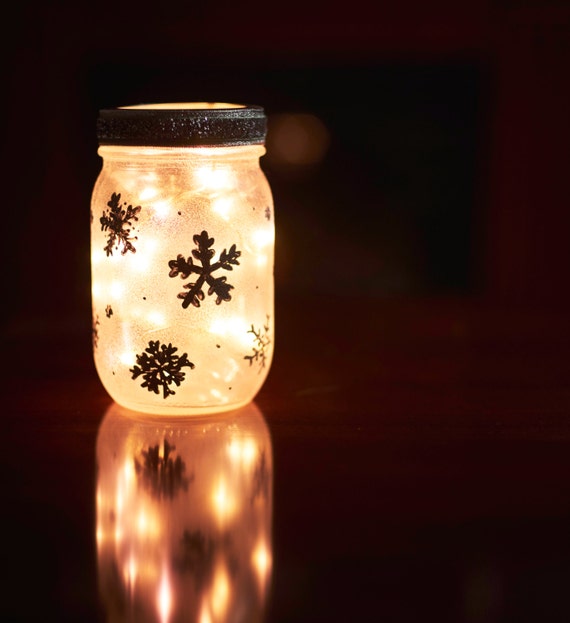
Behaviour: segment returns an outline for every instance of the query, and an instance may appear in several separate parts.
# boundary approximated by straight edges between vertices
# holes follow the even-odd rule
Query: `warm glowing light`
[[[264,592],[268,583],[272,565],[272,561],[271,552],[264,541],[259,541],[252,554],[251,562],[256,574],[259,589],[262,594]]]
[[[195,174],[200,185],[204,188],[210,190],[218,190],[230,187],[231,183],[232,177],[227,168],[217,168],[209,166],[201,166],[196,169]]]
[[[163,570],[157,597],[157,605],[161,623],[166,623],[169,619],[172,608],[172,590],[167,572]]]
[[[266,247],[274,243],[274,231],[269,229],[259,229],[254,231],[252,235],[252,240],[255,246],[259,249]]]
[[[156,326],[164,326],[166,322],[166,318],[165,314],[157,310],[153,310],[147,314],[146,318],[149,323]]]
[[[125,286],[124,282],[114,280],[109,285],[109,294],[111,298],[115,301],[121,299],[125,291]]]
[[[101,249],[97,249],[93,248],[91,252],[91,261],[93,265],[99,265],[106,257],[106,256],[105,252]]]
[[[150,271],[157,269],[153,267],[155,260],[155,255],[160,246],[160,242],[156,237],[148,236],[145,240],[144,245],[136,257],[130,257],[126,260],[133,273],[146,277]]]
[[[145,187],[141,187],[140,194],[141,201],[149,201],[153,199],[158,193],[158,188],[154,185],[150,185]],[[155,208],[156,210],[156,203]]]
[[[250,327],[244,319],[243,317],[236,316],[225,318],[214,318],[210,324],[209,328],[210,332],[221,337],[228,337],[236,342],[241,343],[240,348],[249,346],[250,340],[250,336],[248,333]]]
[[[264,542],[260,542],[257,546],[253,553],[252,558],[252,562],[254,566],[260,577],[265,577],[269,571],[271,567],[271,558],[269,550]]]
[[[228,605],[230,594],[230,584],[227,572],[223,567],[219,566],[216,570],[212,590],[212,609],[216,619],[224,615]]]
[[[217,198],[213,201],[212,208],[213,211],[227,221],[230,218],[234,202],[233,198],[230,196],[225,196]]]
[[[228,447],[228,452],[230,456],[234,461],[238,461],[242,463],[246,466],[248,466],[252,464],[257,454],[257,447],[253,440],[249,439],[241,440],[233,439]]]
[[[228,383],[233,380],[239,371],[239,367],[234,358],[228,360],[227,364],[228,368],[226,372],[223,377],[224,381]]]
[[[220,479],[214,490],[212,498],[216,514],[219,520],[224,520],[234,513],[236,504],[234,499],[228,490],[227,485],[223,479]]]
[[[132,588],[136,582],[138,574],[138,567],[134,556],[130,556],[124,569],[123,572],[124,579],[126,584]]]
[[[135,363],[136,359],[136,355],[131,351],[132,352],[125,352],[120,354],[119,357],[120,362],[126,366],[132,367]]]
[[[272,567],[271,536],[271,502],[272,457],[269,431],[255,404],[218,418],[144,418],[114,404],[102,422],[97,442],[96,534],[100,584],[104,600],[113,619],[118,594],[137,622],[173,623],[177,621],[195,621],[199,623],[219,623],[231,621],[261,621]]]
[[[94,360],[99,377],[112,398],[130,410],[160,415],[203,415],[240,408],[252,400],[267,378],[273,351],[273,326],[264,319],[274,317],[274,204],[268,182],[259,164],[264,153],[265,115],[249,107],[203,104],[145,106],[152,116],[134,114],[131,106],[113,111],[113,122],[105,113],[101,115],[99,154],[104,162],[91,199],[92,324]],[[149,145],[138,145],[141,135],[154,128],[159,136],[149,138]],[[229,107],[232,112],[226,117],[215,115]],[[101,129],[108,122],[110,134]],[[192,135],[186,145],[186,131]]]
[[[199,622],[197,623],[212,623],[212,618],[210,614],[208,604],[203,602],[201,611],[199,617]]]

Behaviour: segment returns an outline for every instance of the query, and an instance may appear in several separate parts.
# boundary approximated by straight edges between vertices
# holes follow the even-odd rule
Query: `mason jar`
[[[274,207],[271,189],[259,163],[265,152],[266,116],[262,106],[219,103],[160,103],[99,110],[97,133],[102,169],[93,188],[91,207],[91,263],[93,350],[97,374],[110,397],[125,408],[146,413],[172,415],[206,414],[236,409],[252,401],[265,381],[272,362],[275,331],[274,304]]]

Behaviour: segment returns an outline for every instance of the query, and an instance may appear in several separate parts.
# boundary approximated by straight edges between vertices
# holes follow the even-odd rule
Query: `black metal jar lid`
[[[188,103],[165,103],[128,106],[100,110],[97,122],[97,137],[100,145],[181,147],[186,146],[229,146],[263,144],[266,136],[267,122],[264,110],[261,106],[210,102],[192,102]]]

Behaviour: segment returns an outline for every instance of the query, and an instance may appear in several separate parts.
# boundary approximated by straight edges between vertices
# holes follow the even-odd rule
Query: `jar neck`
[[[107,161],[115,160],[120,161],[149,160],[162,159],[166,161],[179,160],[187,161],[192,160],[211,160],[230,161],[259,160],[266,152],[265,146],[260,144],[253,145],[235,146],[200,147],[169,147],[101,145],[98,149],[98,155]]]

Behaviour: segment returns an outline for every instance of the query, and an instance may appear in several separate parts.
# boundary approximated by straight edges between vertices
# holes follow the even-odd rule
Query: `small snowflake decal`
[[[105,309],[105,314],[107,318],[109,318],[113,315],[113,311],[111,305],[107,305]]]
[[[174,354],[178,349],[170,344],[160,346],[160,342],[151,340],[144,353],[136,356],[137,365],[130,369],[133,380],[142,375],[144,382],[140,385],[147,388],[149,392],[159,393],[159,387],[162,386],[164,400],[170,395],[174,395],[175,391],[169,387],[173,383],[178,387],[185,378],[185,373],[180,369],[187,366],[192,369],[196,366],[188,360],[186,352],[180,356]]]
[[[120,203],[121,197],[121,193],[112,193],[111,199],[108,201],[107,205],[110,209],[108,213],[104,210],[103,215],[100,219],[101,227],[101,231],[108,231],[108,240],[107,244],[104,248],[107,256],[112,255],[113,250],[118,250],[122,244],[121,254],[125,255],[129,250],[135,254],[136,250],[132,243],[138,237],[131,237],[132,220],[138,221],[138,214],[141,210],[140,206],[127,205],[127,202]]]
[[[141,461],[135,459],[135,470],[143,487],[151,493],[156,499],[168,498],[172,499],[181,491],[187,491],[189,483],[193,481],[194,476],[185,477],[186,466],[179,455],[173,460],[172,455],[176,447],[164,439],[162,454],[158,445],[149,446],[147,450],[141,451]]]
[[[93,317],[92,326],[92,339],[93,347],[96,348],[98,347],[99,334],[98,333],[98,325],[100,325],[100,322],[98,316]]]
[[[200,307],[200,303],[205,297],[203,289],[204,283],[208,284],[209,288],[207,292],[209,296],[215,293],[217,306],[223,301],[231,300],[230,290],[234,288],[227,280],[225,276],[214,278],[213,273],[220,269],[231,271],[234,265],[239,265],[238,259],[242,253],[236,249],[235,243],[230,247],[229,251],[223,250],[220,254],[219,260],[212,264],[210,262],[216,252],[211,248],[214,243],[214,238],[210,238],[206,231],[202,231],[200,235],[194,235],[193,239],[198,248],[192,251],[192,256],[201,263],[201,267],[194,263],[191,256],[186,259],[180,253],[176,259],[168,262],[170,269],[169,275],[171,278],[180,275],[182,279],[186,279],[193,273],[198,275],[197,281],[183,285],[189,291],[180,293],[176,296],[183,300],[182,307],[186,308],[191,304],[196,307]]]
[[[265,216],[267,220],[270,220],[271,216],[271,211],[269,207],[266,207],[265,212]]]
[[[267,316],[267,322],[261,329],[256,330],[253,324],[248,332],[254,335],[254,339],[253,354],[244,356],[244,359],[249,360],[250,368],[254,361],[259,362],[260,366],[259,371],[265,367],[266,363],[267,354],[266,350],[271,343],[269,336],[269,316]]]

